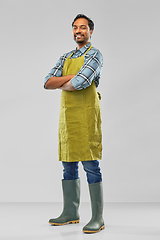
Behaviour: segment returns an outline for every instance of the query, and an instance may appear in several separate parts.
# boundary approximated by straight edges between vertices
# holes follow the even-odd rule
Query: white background
[[[58,1],[52,0],[0,0],[0,79],[1,83],[0,88],[0,202],[56,202],[62,200],[61,182],[62,176],[62,166],[58,159],[58,124],[60,101],[60,90],[51,91],[42,89],[44,78],[63,53],[75,49],[76,45],[73,40],[71,24],[75,16],[79,13],[84,13],[95,21],[95,30],[92,36],[92,44],[102,52],[104,59],[104,65],[98,90],[102,95],[101,105],[102,109],[103,151],[103,159],[100,163],[103,175],[104,199],[107,202],[160,202],[160,176],[159,172],[160,166],[160,156],[159,152],[160,138],[160,130],[159,126],[160,118],[160,99],[159,95],[160,79],[160,0],[82,0],[78,3],[73,0]],[[85,174],[80,163],[81,190],[81,202],[89,201],[88,188]]]

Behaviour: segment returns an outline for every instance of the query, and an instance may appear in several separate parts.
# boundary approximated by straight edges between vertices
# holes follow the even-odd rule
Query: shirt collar
[[[77,49],[76,47],[76,51],[80,51],[82,54],[86,52],[89,48],[91,46],[91,42],[89,42],[89,43],[85,45],[85,46],[77,50]]]

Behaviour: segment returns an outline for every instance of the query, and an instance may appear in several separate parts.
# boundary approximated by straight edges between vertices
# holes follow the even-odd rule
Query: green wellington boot
[[[64,225],[68,223],[79,223],[79,215],[78,211],[80,199],[80,179],[75,179],[77,180],[62,180],[63,198],[63,209],[62,213],[58,218],[52,219],[49,220],[49,223],[53,225]]]
[[[90,197],[91,201],[92,215],[92,217],[88,224],[85,225],[83,229],[83,232],[86,233],[94,233],[99,232],[99,231],[104,229],[105,227],[103,218],[102,213],[103,215],[103,193],[102,182],[98,182],[98,183],[89,184]]]

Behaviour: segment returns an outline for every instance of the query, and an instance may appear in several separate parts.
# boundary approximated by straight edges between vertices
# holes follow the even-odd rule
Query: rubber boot
[[[58,218],[50,219],[49,222],[50,224],[55,225],[64,225],[68,223],[79,223],[79,215],[78,211],[80,199],[80,180],[78,179],[74,180],[62,180],[63,198],[63,209],[62,213]]]
[[[84,226],[83,231],[85,233],[94,233],[98,232],[106,227],[104,225],[103,215],[102,217],[103,211],[103,193],[102,182],[98,182],[98,183],[89,184],[89,189],[91,202],[92,216],[91,221],[90,219],[89,223]]]

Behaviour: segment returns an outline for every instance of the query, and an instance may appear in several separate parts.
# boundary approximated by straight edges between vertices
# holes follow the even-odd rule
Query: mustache
[[[73,36],[76,37],[78,35],[84,36],[84,35],[80,33],[77,33]]]

